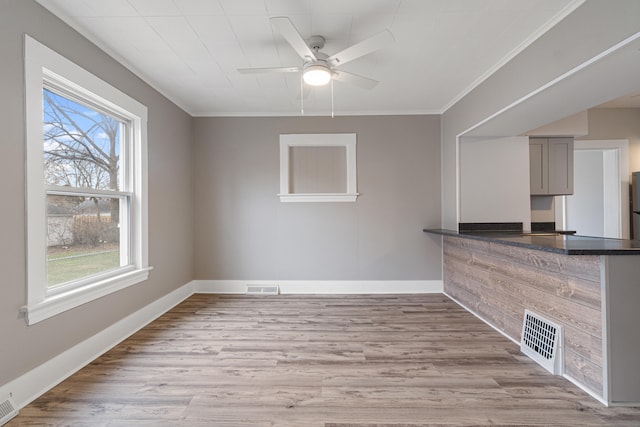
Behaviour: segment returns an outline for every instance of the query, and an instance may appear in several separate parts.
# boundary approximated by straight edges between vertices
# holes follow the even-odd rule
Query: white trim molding
[[[357,187],[356,134],[352,133],[333,134],[329,133],[326,134],[280,134],[280,191],[278,195],[281,202],[355,202],[358,196]],[[290,152],[292,147],[345,147],[346,159],[346,193],[314,193],[310,194],[290,193],[291,178],[290,173]]]
[[[333,193],[311,194],[307,194],[299,193],[297,194],[278,194],[281,202],[355,202],[357,198],[358,194]]]
[[[143,269],[128,271],[113,277],[109,276],[103,280],[98,281],[81,289],[73,289],[67,292],[61,293],[29,306],[24,306],[19,310],[24,313],[28,326],[58,314],[71,308],[76,307],[125,288],[142,281],[147,280],[151,266]]]
[[[92,300],[147,280],[150,268],[148,258],[148,231],[147,132],[148,110],[146,106],[26,34],[24,38],[24,50],[26,163],[27,233],[27,301],[20,311],[24,313],[28,326]],[[121,153],[121,178],[123,189],[110,191],[111,197],[128,201],[120,216],[120,266],[112,270],[63,283],[54,287],[47,284],[47,254],[46,250],[47,234],[47,195],[56,194],[45,182],[44,175],[43,102],[43,88],[60,90],[117,117],[127,124],[123,139],[127,141]],[[60,187],[57,193],[66,195],[109,194],[103,191],[96,192],[76,185],[67,189]]]
[[[410,294],[443,293],[443,280],[396,280],[392,281],[374,280],[367,281],[317,280],[194,280],[193,284],[195,293],[240,294],[246,293],[246,287],[250,285],[257,285],[261,286],[278,285],[281,294],[391,294]]]
[[[605,237],[611,237],[625,239],[633,239],[630,235],[629,200],[630,183],[631,174],[629,167],[629,139],[589,140],[574,139],[574,151],[585,151],[590,150],[599,151],[606,155],[615,155],[613,159],[616,167],[614,171],[615,179],[610,179],[608,183],[613,185],[607,185],[607,181],[605,178],[605,207],[609,206],[616,205],[615,214],[613,220],[608,219],[608,215],[611,216],[610,211],[605,209],[605,230],[613,224],[615,231]],[[563,202],[561,206],[563,222],[561,225],[563,228],[570,227],[567,223],[567,196],[562,196]],[[561,210],[556,206],[556,212]],[[612,236],[614,233],[618,236]]]

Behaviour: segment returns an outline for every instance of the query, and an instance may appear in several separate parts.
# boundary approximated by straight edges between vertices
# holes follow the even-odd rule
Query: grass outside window
[[[103,245],[96,247],[85,246],[53,247],[48,249],[47,276],[48,287],[54,286],[85,277],[105,272],[120,267],[120,252],[117,244],[111,245]]]

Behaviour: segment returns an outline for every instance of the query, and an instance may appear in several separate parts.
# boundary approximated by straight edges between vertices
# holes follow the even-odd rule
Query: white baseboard
[[[121,320],[111,326],[51,359],[12,381],[0,387],[0,397],[12,396],[18,408],[22,408],[88,364],[95,359],[193,294],[193,283],[188,283]]]
[[[572,383],[586,393],[590,395],[590,396],[606,406],[613,406],[608,402],[601,396],[596,393],[596,392],[591,390],[569,375],[565,373],[561,376]],[[633,406],[635,405],[630,405]]]
[[[194,293],[245,294],[247,285],[278,285],[281,294],[405,294],[443,293],[443,284],[442,280],[361,281],[314,281],[278,280],[193,280],[193,287]]]

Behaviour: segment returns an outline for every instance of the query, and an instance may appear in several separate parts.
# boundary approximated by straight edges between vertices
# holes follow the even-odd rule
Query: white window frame
[[[279,196],[281,202],[355,202],[358,196],[357,187],[356,133],[331,134],[280,134],[280,191]],[[345,147],[346,159],[346,192],[342,193],[290,193],[290,150],[293,147]]]
[[[146,280],[151,268],[148,264],[148,248],[147,153],[147,107],[47,47],[25,34],[25,85],[27,237],[27,304],[21,309],[25,314],[27,324],[31,325],[73,308]],[[89,277],[72,282],[70,286],[48,287],[46,273],[47,253],[46,199],[47,189],[44,180],[43,99],[42,90],[50,83],[67,91],[126,118],[129,123],[128,130],[129,145],[124,167],[130,168],[130,182],[123,192],[112,193],[105,190],[104,194],[129,198],[129,228],[127,237],[129,248],[129,264],[110,272]]]

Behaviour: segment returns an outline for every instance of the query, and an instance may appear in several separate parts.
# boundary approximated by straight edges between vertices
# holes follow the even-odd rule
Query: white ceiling
[[[200,0],[37,0],[44,6],[59,16],[189,113],[196,116],[300,115],[300,79],[298,74],[260,75],[239,74],[236,68],[299,66],[301,61],[294,51],[271,26],[269,18],[275,16],[289,16],[304,38],[317,34],[326,37],[325,53],[332,54],[384,30],[390,30],[396,39],[395,44],[343,65],[344,70],[381,81],[373,90],[366,90],[339,82],[334,85],[335,114],[418,114],[441,113],[521,50],[581,4],[581,0]],[[328,114],[331,110],[331,88],[313,88],[304,99],[305,115]]]

